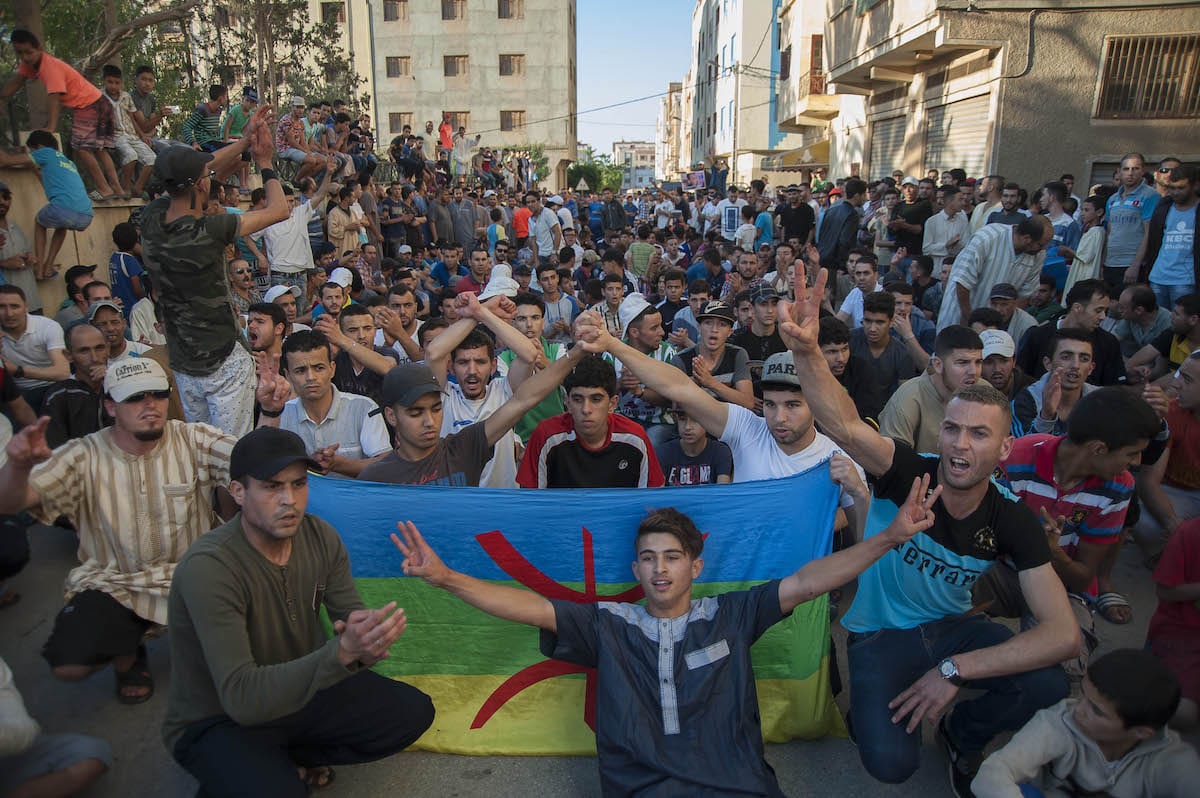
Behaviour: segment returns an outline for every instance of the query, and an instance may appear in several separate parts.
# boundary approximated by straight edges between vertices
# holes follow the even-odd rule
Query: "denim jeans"
[[[980,615],[959,615],[904,630],[889,629],[849,635],[848,643],[851,714],[855,737],[863,765],[874,778],[887,783],[903,783],[918,769],[921,744],[920,728],[910,735],[906,730],[907,719],[893,725],[888,703],[946,657],[1003,643],[1012,637],[1011,630]],[[967,682],[966,688],[985,691],[981,696],[957,703],[948,719],[949,734],[957,746],[965,752],[980,752],[997,733],[1022,727],[1038,709],[1051,706],[1067,696],[1069,687],[1065,672],[1057,665],[1037,670]]]
[[[1172,310],[1180,297],[1196,292],[1195,284],[1170,285],[1158,283],[1151,281],[1150,286],[1154,293],[1158,306]]]

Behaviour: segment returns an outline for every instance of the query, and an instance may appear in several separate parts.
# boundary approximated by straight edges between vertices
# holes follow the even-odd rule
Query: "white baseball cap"
[[[564,201],[562,197],[556,194],[549,197],[546,201],[548,204],[563,205]]]
[[[494,266],[491,272],[489,281],[478,297],[481,302],[496,296],[502,296],[515,297],[521,288],[516,280],[512,278],[511,266],[502,263]]]
[[[276,285],[267,290],[264,296],[264,301],[268,303],[272,303],[281,296],[290,293],[298,299],[301,295],[301,290],[298,286],[290,285]]]
[[[339,267],[330,272],[329,281],[339,284],[344,288],[349,288],[353,282],[353,276],[350,270],[345,267]]]
[[[651,306],[642,293],[634,292],[625,297],[618,308],[618,318],[620,325],[622,338],[626,333],[628,325]]]
[[[104,392],[117,402],[123,402],[131,396],[148,391],[163,391],[171,389],[164,369],[156,360],[146,357],[131,357],[109,364],[104,379]]]
[[[1010,334],[1005,331],[993,329],[989,329],[979,333],[983,344],[983,359],[993,355],[1000,355],[1007,358],[1012,358],[1015,354],[1015,344]]]

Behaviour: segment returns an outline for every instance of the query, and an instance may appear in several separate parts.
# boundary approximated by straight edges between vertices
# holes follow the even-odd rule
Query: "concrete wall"
[[[525,0],[523,19],[498,20],[496,0],[467,0],[465,20],[442,21],[440,2],[411,2],[408,21],[383,22],[383,2],[372,2],[374,41],[374,102],[379,116],[381,145],[391,138],[387,122],[389,112],[412,112],[414,132],[422,130],[427,119],[440,124],[442,111],[470,111],[470,134],[483,133],[483,146],[516,149],[538,141],[545,146],[551,173],[547,181],[554,187],[557,167],[576,160],[575,0]],[[469,55],[469,68],[467,77],[444,77],[443,55]],[[525,75],[500,77],[499,54],[524,54]],[[409,56],[412,60],[412,77],[387,78],[386,57]],[[523,130],[500,131],[500,111],[524,110],[527,125]]]
[[[97,264],[96,279],[108,282],[108,261],[115,248],[112,242],[112,229],[118,223],[128,221],[131,210],[143,203],[139,200],[96,204],[94,220],[87,230],[80,232],[68,232],[63,246],[57,259],[62,273],[73,264]],[[39,179],[29,169],[2,169],[0,179],[9,186],[13,194],[13,203],[8,215],[10,222],[15,222],[28,236],[32,245],[35,227],[34,216],[47,202]],[[41,281],[39,287],[46,315],[53,316],[66,294],[64,281],[61,275],[51,280]]]

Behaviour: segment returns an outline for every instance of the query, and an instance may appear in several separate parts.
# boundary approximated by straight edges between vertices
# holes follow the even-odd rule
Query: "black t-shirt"
[[[1097,327],[1091,334],[1094,368],[1087,382],[1094,385],[1106,386],[1119,384],[1126,375],[1125,366],[1118,339],[1106,330]],[[1043,361],[1043,356],[1058,326],[1060,316],[1030,329],[1021,339],[1016,364],[1035,381],[1046,373]],[[1161,336],[1154,343],[1161,341]]]
[[[911,204],[901,202],[895,207],[895,216],[910,224],[920,225],[922,229],[914,233],[899,229],[895,230],[896,245],[906,247],[909,255],[917,255],[922,253],[923,231],[925,223],[933,214],[932,204],[927,200],[920,200]]]
[[[383,376],[365,366],[359,374],[355,373],[355,363],[346,351],[340,351],[334,359],[335,369],[333,380],[334,386],[344,393],[351,393],[366,396],[380,405]],[[397,358],[394,348],[374,347],[375,352],[396,362]]]
[[[861,418],[877,420],[889,396],[884,391],[882,385],[871,379],[871,372],[868,365],[858,356],[851,355],[839,380],[853,400]]]
[[[665,333],[669,335],[672,331],[671,325],[677,312],[688,306],[688,302],[683,300],[673,303],[668,300],[664,299],[656,305],[656,309],[660,312],[662,319],[662,325]]]
[[[729,339],[731,344],[746,349],[755,396],[761,399],[762,393],[760,384],[764,362],[772,355],[788,349],[780,337],[777,327],[769,336],[757,336],[751,329],[747,328],[736,333]]]
[[[815,213],[807,203],[802,202],[799,206],[781,205],[778,212],[783,229],[784,241],[793,238],[799,238],[802,244],[806,242],[809,234],[815,225]]]

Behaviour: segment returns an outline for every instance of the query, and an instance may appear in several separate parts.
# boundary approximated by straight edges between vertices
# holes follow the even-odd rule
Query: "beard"
[[[155,430],[142,430],[133,432],[133,437],[137,440],[144,442],[149,442],[156,441],[162,438],[164,433],[164,428],[160,428]]]

